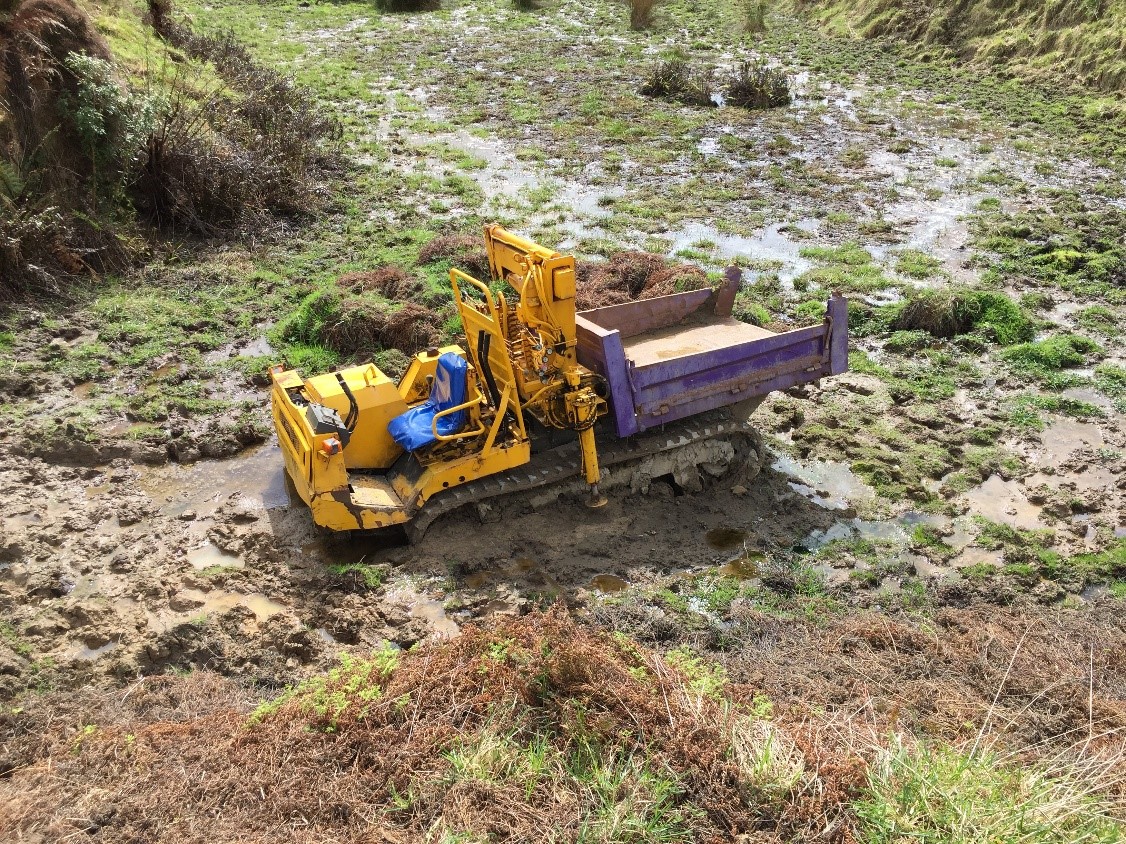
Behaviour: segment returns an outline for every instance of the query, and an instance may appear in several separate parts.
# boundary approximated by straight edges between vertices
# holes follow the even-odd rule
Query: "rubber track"
[[[438,518],[460,507],[497,497],[534,489],[556,482],[564,482],[580,476],[580,452],[578,442],[574,441],[533,456],[529,463],[512,470],[483,478],[440,493],[429,500],[407,525],[408,534],[413,541],[422,537],[428,527]],[[602,467],[621,465],[705,440],[741,434],[757,438],[754,427],[746,421],[737,421],[723,408],[626,439],[616,439],[599,446],[599,462]]]

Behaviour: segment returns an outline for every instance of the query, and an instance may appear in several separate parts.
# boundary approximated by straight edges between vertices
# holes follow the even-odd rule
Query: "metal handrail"
[[[454,407],[437,412],[432,419],[432,432],[436,440],[445,442],[465,438],[476,437],[487,431],[482,422],[478,421],[478,428],[471,431],[462,432],[450,435],[440,435],[437,430],[437,422],[439,418],[485,403],[484,397],[479,394],[476,398]]]

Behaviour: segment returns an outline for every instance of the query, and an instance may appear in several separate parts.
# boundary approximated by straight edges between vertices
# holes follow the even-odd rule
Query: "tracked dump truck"
[[[492,225],[484,233],[491,276],[487,283],[451,268],[450,283],[464,332],[463,344],[420,350],[397,383],[369,362],[305,379],[280,365],[270,369],[272,413],[287,471],[317,525],[336,531],[369,531],[401,525],[416,539],[436,517],[457,507],[552,485],[572,486],[581,475],[592,507],[606,503],[599,485],[609,477],[628,477],[635,487],[667,473],[679,478],[719,477],[760,460],[758,440],[746,417],[765,395],[847,370],[847,302],[834,293],[823,323],[778,334],[731,317],[741,273],[732,267],[722,286],[641,300],[577,313],[575,260]]]

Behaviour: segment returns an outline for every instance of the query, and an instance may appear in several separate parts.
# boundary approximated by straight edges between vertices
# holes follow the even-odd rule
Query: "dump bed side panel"
[[[636,421],[632,390],[628,377],[629,365],[625,355],[621,335],[618,330],[604,328],[579,315],[577,319],[578,359],[582,365],[604,377],[610,389],[610,402],[618,436],[624,437],[637,433],[641,430]]]
[[[847,370],[847,301],[835,295],[828,303],[826,318],[822,324],[778,334],[762,333],[767,336],[697,352],[688,352],[641,363],[630,359],[626,337],[636,337],[635,326],[644,322],[648,330],[661,329],[661,324],[645,314],[619,305],[578,316],[579,362],[607,378],[618,436],[628,435],[746,399],[809,382]],[[670,300],[663,309],[669,318],[684,309]],[[622,320],[629,335],[610,324],[613,317]]]
[[[826,353],[826,333],[823,326],[815,326],[709,352],[629,368],[633,407],[638,427],[642,430],[745,399],[815,380],[830,373],[829,357]]]

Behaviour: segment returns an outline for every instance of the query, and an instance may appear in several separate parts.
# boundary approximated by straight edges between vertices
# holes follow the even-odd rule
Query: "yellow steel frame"
[[[273,368],[272,412],[288,471],[302,499],[310,505],[316,524],[336,530],[373,529],[407,522],[428,499],[446,489],[523,465],[532,458],[524,414],[526,409],[554,427],[571,427],[579,432],[584,474],[596,494],[599,471],[593,431],[594,420],[607,408],[591,387],[591,373],[577,364],[574,292],[574,260],[492,225],[484,233],[493,277],[510,283],[520,296],[512,311],[503,293],[494,294],[487,285],[456,269],[450,270],[450,282],[465,334],[466,348],[448,347],[469,359],[469,400],[437,414],[432,424],[437,442],[420,459],[422,471],[414,481],[394,471],[382,476],[363,475],[366,505],[356,504],[342,450],[324,446],[332,434],[316,435],[288,391],[304,384],[297,372]],[[397,388],[400,395],[411,407],[426,398],[425,375],[433,373],[437,355],[420,352]],[[509,318],[512,313],[523,326],[538,335],[536,368],[524,371],[515,368],[511,344],[524,339],[509,336]],[[452,435],[437,434],[437,419],[465,410],[469,415],[468,428]],[[480,385],[484,372],[491,372],[499,395],[489,397]],[[486,358],[482,359],[482,332],[490,338]]]

